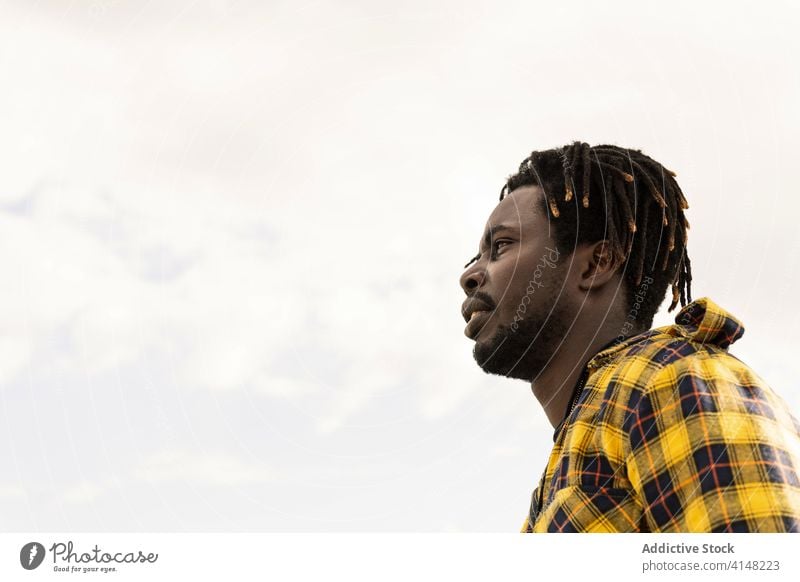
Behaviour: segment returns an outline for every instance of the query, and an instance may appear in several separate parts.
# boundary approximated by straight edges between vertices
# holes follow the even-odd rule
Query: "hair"
[[[541,203],[543,210],[553,218],[553,231],[557,243],[573,250],[580,244],[608,240],[614,259],[621,263],[628,307],[633,311],[646,329],[651,326],[653,317],[664,299],[668,286],[672,288],[671,312],[680,301],[681,307],[691,300],[691,268],[686,246],[689,224],[683,212],[689,206],[675,179],[676,174],[640,151],[611,145],[591,146],[580,141],[564,147],[532,152],[521,164],[517,173],[508,178],[500,193],[500,200],[518,187],[532,185],[540,186],[544,193]]]

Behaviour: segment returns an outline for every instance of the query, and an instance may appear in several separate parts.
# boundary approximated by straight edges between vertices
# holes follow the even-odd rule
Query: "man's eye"
[[[506,245],[512,244],[511,243],[511,241],[505,240],[499,240],[494,242],[493,247],[493,251],[496,253],[500,250]]]

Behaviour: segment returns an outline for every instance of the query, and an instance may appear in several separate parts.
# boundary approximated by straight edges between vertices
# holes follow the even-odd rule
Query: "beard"
[[[473,351],[474,358],[484,372],[521,380],[532,381],[545,369],[567,335],[570,310],[565,306],[563,300],[556,300],[552,312],[547,308],[544,313],[528,313],[513,325],[500,325],[496,334],[485,342],[476,342]]]

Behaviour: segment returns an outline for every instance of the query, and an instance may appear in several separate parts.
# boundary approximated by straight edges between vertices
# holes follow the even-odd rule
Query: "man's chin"
[[[504,342],[501,335],[501,339],[497,336],[485,341],[476,341],[473,351],[473,357],[481,369],[487,374],[500,375],[505,377],[530,381],[537,374],[528,368],[528,364],[526,356],[530,354],[530,350],[523,355],[524,350],[508,349],[512,347],[508,344],[508,335]]]
[[[541,319],[533,317],[519,321],[514,329],[508,326],[500,326],[494,336],[486,340],[476,341],[473,351],[474,358],[484,372],[511,378],[532,381],[549,365],[555,352],[566,336],[567,330],[560,324],[561,318],[555,317]]]

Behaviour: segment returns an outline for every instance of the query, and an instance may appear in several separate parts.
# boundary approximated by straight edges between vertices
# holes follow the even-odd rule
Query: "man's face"
[[[542,189],[536,185],[517,188],[502,200],[489,217],[480,245],[478,260],[467,268],[459,281],[468,297],[462,307],[462,314],[468,322],[464,334],[476,341],[473,354],[478,364],[485,372],[532,381],[547,365],[568,332],[575,310],[570,308],[573,303],[564,285],[569,259],[566,249],[559,249],[550,235],[551,224],[541,207]]]

